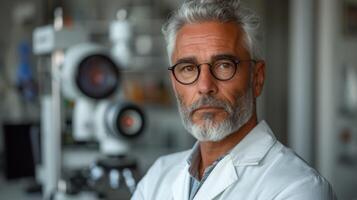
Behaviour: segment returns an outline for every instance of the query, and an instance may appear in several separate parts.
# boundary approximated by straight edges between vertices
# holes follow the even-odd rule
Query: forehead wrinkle
[[[225,45],[230,44],[231,44],[230,47],[234,46],[235,45],[231,43],[228,38],[226,39],[219,36],[214,35],[210,34],[204,34],[202,35],[193,35],[187,36],[185,35],[181,38],[179,46],[182,48],[193,46],[204,45],[207,43],[205,42],[210,42],[210,45],[214,45],[213,46],[222,48],[222,47],[226,48],[227,46]]]
[[[177,43],[176,54],[177,55],[176,60],[181,58],[184,57],[194,57],[197,59],[196,55],[210,54],[210,58],[211,57],[218,54],[225,53],[230,54],[234,54],[234,52],[236,48],[236,42],[232,42],[232,40],[227,39],[217,36],[204,34],[206,35],[185,36],[180,39],[178,44]],[[210,49],[210,51],[207,51],[207,50],[208,45]],[[212,55],[212,51],[216,51],[217,52],[213,52],[214,54]],[[183,55],[182,52],[186,52]],[[209,45],[206,44],[209,42]]]

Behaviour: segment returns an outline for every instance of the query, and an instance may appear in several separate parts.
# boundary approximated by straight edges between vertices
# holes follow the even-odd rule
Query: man
[[[185,2],[179,10],[173,14],[163,29],[166,38],[169,57],[173,67],[169,67],[172,84],[177,98],[182,121],[185,127],[198,141],[191,150],[162,157],[157,160],[139,184],[132,199],[179,200],[207,200],[214,199],[271,200],[318,200],[335,199],[335,195],[327,181],[289,149],[277,141],[266,122],[262,121],[258,123],[256,111],[256,98],[261,94],[265,77],[265,63],[262,59],[257,42],[258,28],[258,18],[250,11],[242,7],[239,0],[191,0]]]

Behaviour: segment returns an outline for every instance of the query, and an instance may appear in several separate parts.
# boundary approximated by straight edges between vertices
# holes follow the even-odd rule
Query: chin
[[[230,124],[224,123],[222,123],[218,126],[208,126],[204,127],[195,125],[192,126],[192,128],[189,132],[199,141],[204,142],[209,142],[207,141],[213,142],[217,142],[222,140],[233,133],[234,132],[229,125]]]

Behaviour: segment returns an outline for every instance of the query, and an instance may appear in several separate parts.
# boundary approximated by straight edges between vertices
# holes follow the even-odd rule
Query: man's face
[[[254,90],[256,85],[252,79],[255,75],[251,62],[241,62],[236,73],[232,79],[225,81],[221,81],[214,78],[210,72],[209,65],[205,64],[201,65],[201,72],[198,80],[189,85],[184,85],[176,81],[171,73],[171,80],[178,100],[180,112],[182,118],[185,126],[198,140],[205,141],[219,141],[238,129],[248,121],[251,116],[254,109],[254,98],[261,93]],[[172,57],[172,61],[174,64],[183,60],[198,63],[210,63],[216,58],[220,56],[229,56],[234,57],[240,60],[247,60],[251,59],[249,54],[244,45],[242,30],[235,24],[231,23],[205,22],[204,23],[188,24],[182,27],[179,31],[177,35],[175,47]]]

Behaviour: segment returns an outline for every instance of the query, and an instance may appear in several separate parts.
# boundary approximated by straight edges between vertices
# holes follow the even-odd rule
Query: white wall
[[[349,149],[348,145],[344,144],[341,139],[341,133],[345,130],[351,130],[353,139],[356,140],[357,132],[356,117],[345,114],[341,109],[344,97],[341,92],[344,83],[343,76],[344,67],[349,64],[357,69],[357,59],[356,55],[357,49],[357,36],[352,37],[344,34],[343,2],[336,0],[319,1],[319,8],[318,47],[318,77],[317,94],[317,118],[318,124],[317,128],[318,134],[318,148],[317,157],[319,171],[331,182],[339,198],[343,200],[356,199],[357,197],[356,187],[357,183],[357,158],[352,158],[350,162],[343,161],[342,157],[346,151],[355,150]]]

